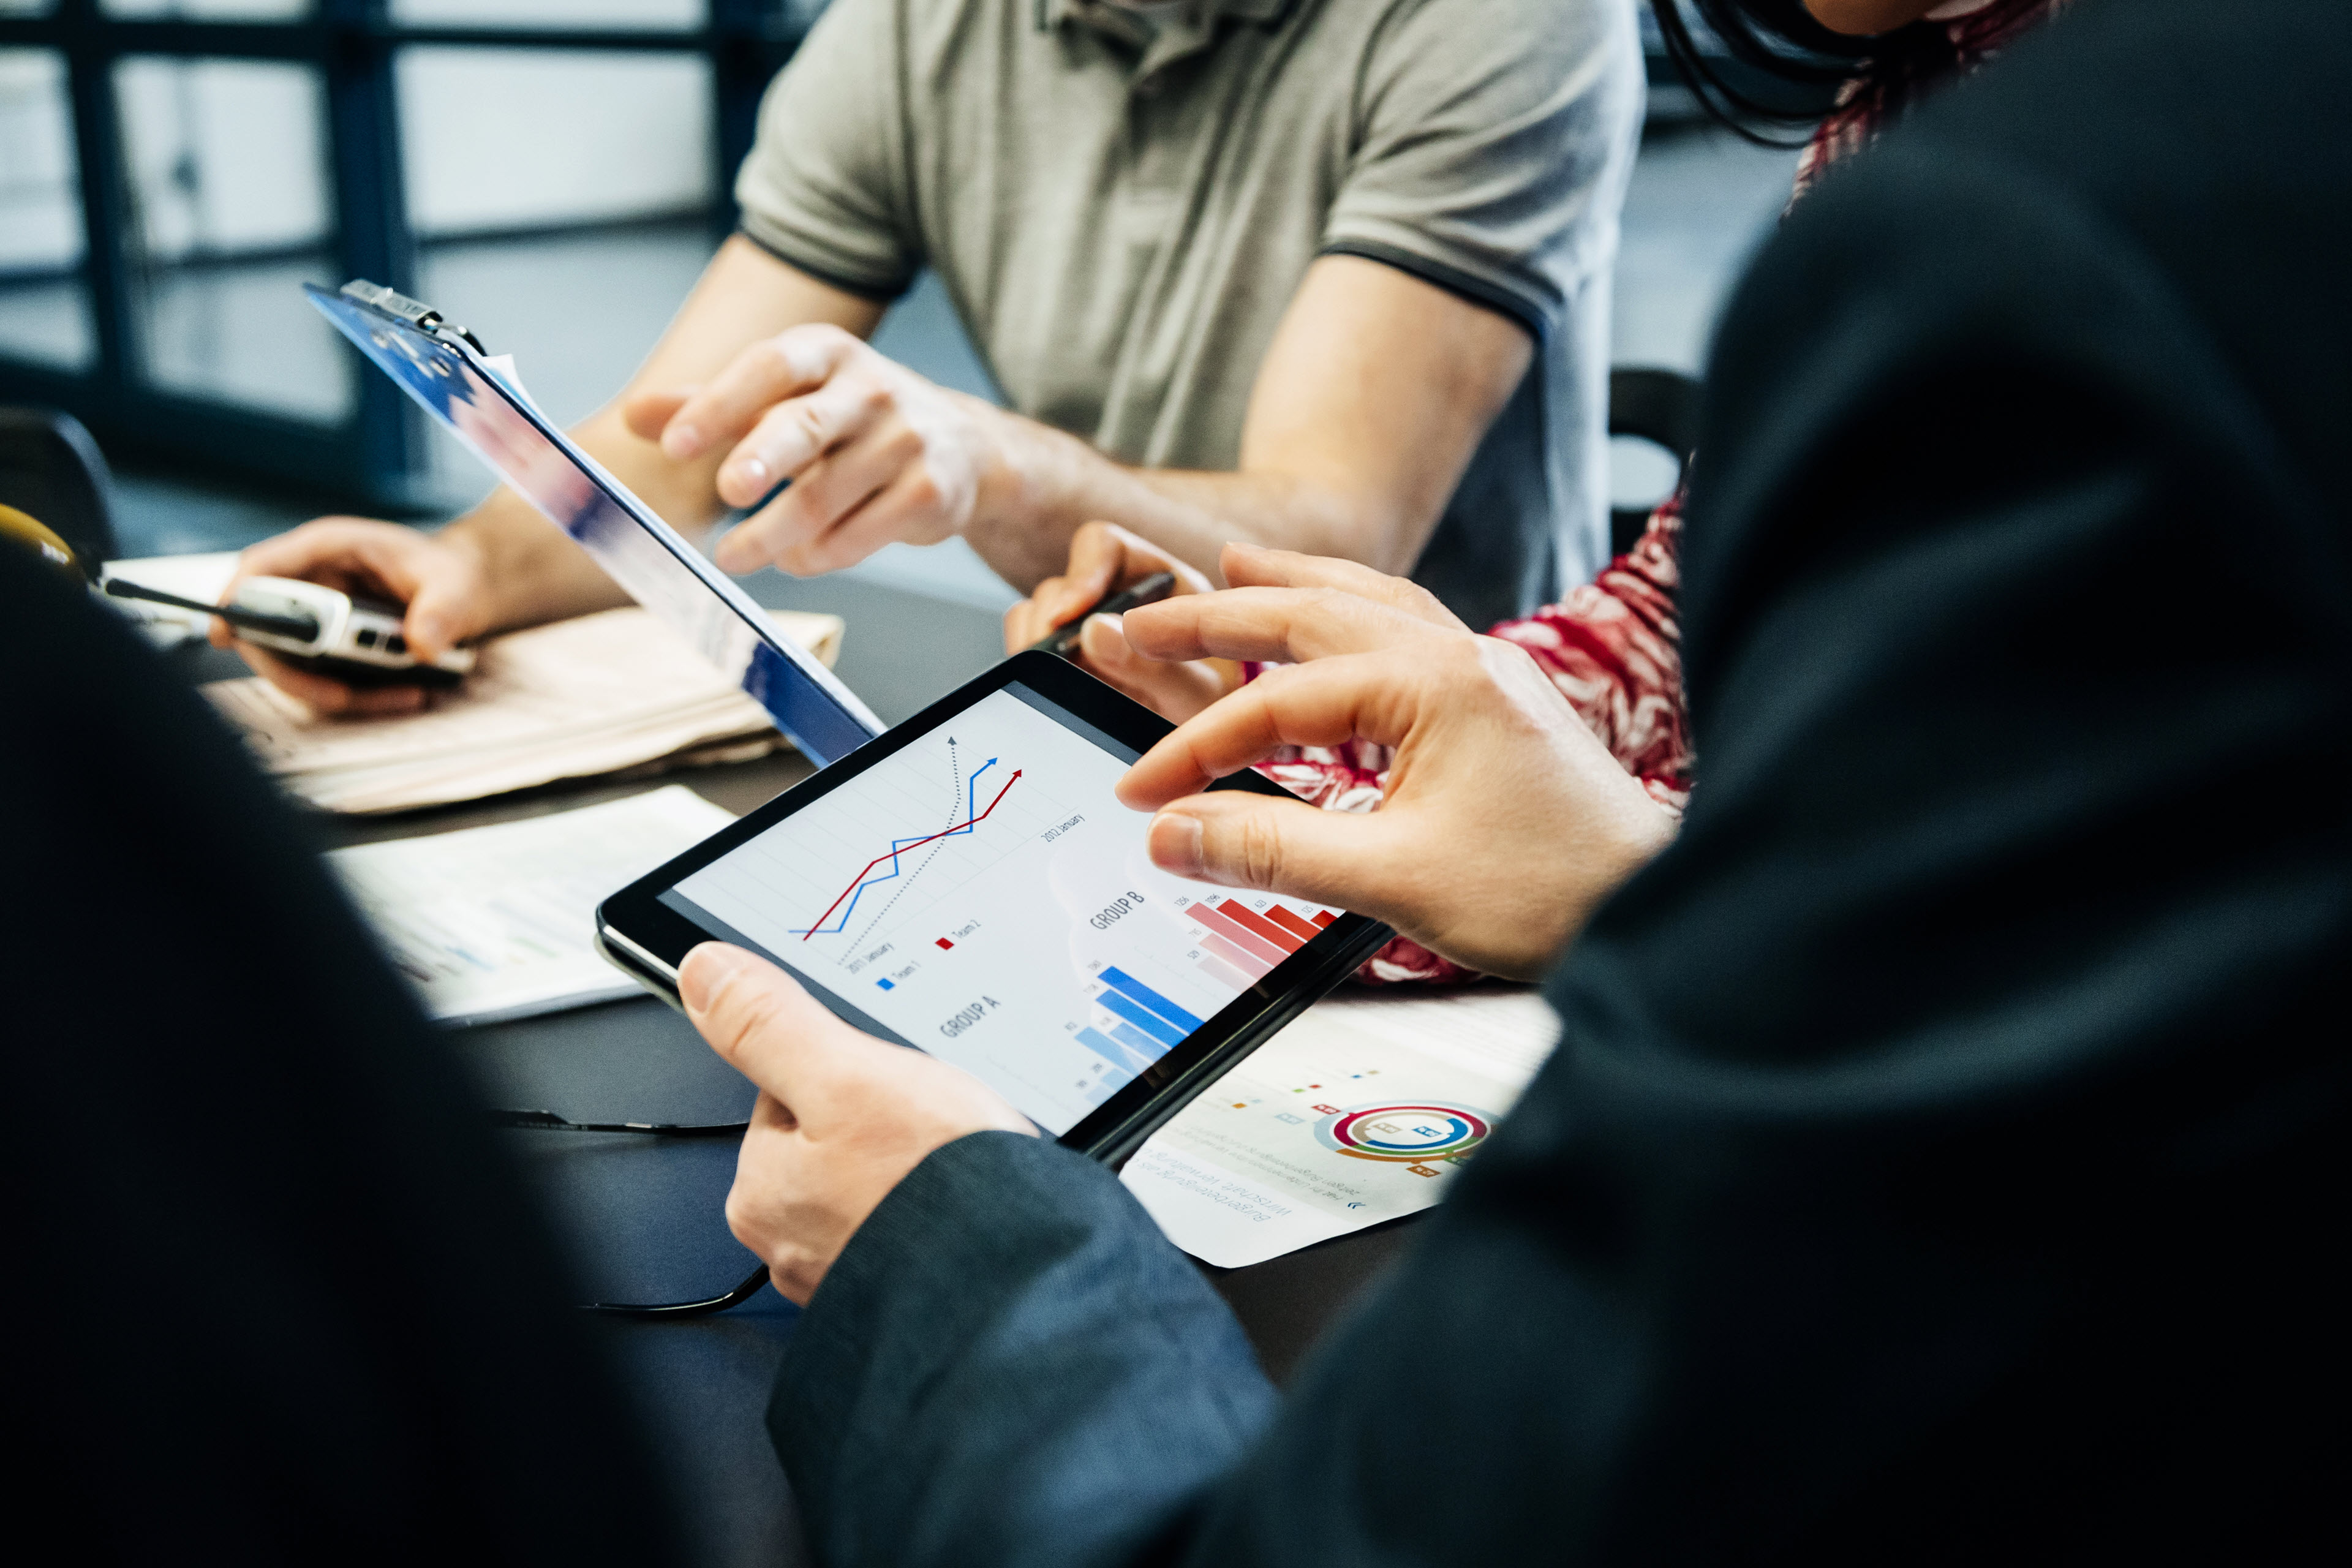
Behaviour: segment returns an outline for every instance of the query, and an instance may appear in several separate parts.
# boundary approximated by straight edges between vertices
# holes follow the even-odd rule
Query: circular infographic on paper
[[[1494,1121],[1488,1112],[1457,1105],[1426,1103],[1377,1105],[1338,1111],[1326,1117],[1316,1130],[1318,1140],[1328,1148],[1343,1155],[1368,1160],[1414,1163],[1456,1159],[1467,1154],[1487,1137]]]

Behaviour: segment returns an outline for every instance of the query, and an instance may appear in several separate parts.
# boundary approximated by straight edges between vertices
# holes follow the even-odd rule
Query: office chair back
[[[1652,367],[1619,367],[1611,372],[1609,430],[1610,437],[1648,440],[1670,452],[1679,464],[1677,485],[1685,479],[1696,442],[1702,385],[1696,379],[1676,371]],[[1612,556],[1629,551],[1646,529],[1652,507],[1612,509]]]
[[[71,416],[57,410],[30,407],[0,407],[0,503],[37,521],[64,542],[86,573],[91,574],[118,553],[112,519],[110,477],[100,450],[85,427]]]

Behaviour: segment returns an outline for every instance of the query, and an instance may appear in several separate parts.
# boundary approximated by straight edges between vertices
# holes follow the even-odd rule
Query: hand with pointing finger
[[[1211,657],[1288,663],[1221,700],[1161,741],[1120,782],[1121,801],[1153,812],[1149,853],[1162,869],[1222,884],[1283,892],[1372,915],[1454,962],[1492,973],[1531,978],[1544,973],[1597,906],[1673,837],[1674,821],[1607,752],[1522,648],[1415,614],[1414,601],[1326,587],[1252,587],[1172,600],[1128,613],[1123,630],[1140,656],[1165,660]],[[1240,792],[1201,793],[1208,784],[1291,745],[1337,746],[1355,739],[1395,748],[1381,810],[1360,816]]]
[[[1118,525],[1096,521],[1080,526],[1073,537],[1065,574],[1045,580],[1004,617],[1007,653],[1028,647],[1111,592],[1163,571],[1176,578],[1176,596],[1212,592],[1208,579],[1179,558]],[[1097,677],[1173,721],[1186,721],[1242,683],[1239,664],[1223,659],[1160,660],[1144,655],[1125,637],[1118,617],[1101,616],[1084,627],[1077,661]],[[1391,577],[1353,562],[1236,542],[1223,547],[1218,566],[1228,585],[1326,589],[1367,599],[1409,618],[1454,632],[1467,629],[1433,595],[1408,580]]]
[[[943,1060],[862,1034],[816,1002],[786,972],[740,948],[708,942],[690,951],[679,970],[680,994],[689,1018],[711,1047],[760,1089],[727,1205],[727,1219],[735,1237],[767,1263],[778,1292],[804,1306],[852,1236],[896,1185],[933,1151],[971,1133],[995,1130],[1035,1135],[1036,1129],[984,1083]]]
[[[966,531],[990,498],[1010,482],[1004,448],[1010,440],[1005,416],[981,399],[940,387],[882,355],[849,331],[824,323],[796,326],[742,351],[707,386],[635,395],[622,409],[630,428],[681,465],[728,448],[716,479],[719,498],[730,507],[751,507],[786,479],[792,485],[720,541],[713,558],[726,571],[743,574],[772,563],[794,575],[812,575],[852,565],[890,542],[934,543]]]

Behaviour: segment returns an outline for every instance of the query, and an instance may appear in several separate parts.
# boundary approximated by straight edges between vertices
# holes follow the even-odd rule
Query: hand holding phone
[[[451,648],[426,663],[410,650],[403,631],[404,606],[348,595],[324,585],[294,579],[264,576],[245,579],[226,605],[205,605],[121,578],[109,580],[105,591],[111,596],[146,600],[215,616],[236,628],[240,638],[272,651],[299,668],[356,687],[398,684],[452,687],[472,670],[477,658],[471,649]]]

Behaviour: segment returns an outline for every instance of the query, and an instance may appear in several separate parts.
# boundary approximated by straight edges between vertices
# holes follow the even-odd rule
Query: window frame
[[[341,278],[366,278],[412,292],[418,250],[406,206],[394,63],[400,49],[415,45],[698,55],[710,69],[712,168],[709,202],[715,238],[734,227],[733,173],[751,146],[761,96],[772,75],[791,58],[812,16],[789,0],[709,0],[701,26],[684,28],[409,25],[392,19],[389,0],[315,0],[302,17],[246,21],[109,16],[99,0],[60,0],[45,15],[0,16],[0,47],[47,50],[64,60],[85,247],[79,270],[96,343],[92,362],[78,372],[0,355],[0,403],[35,404],[70,411],[109,445],[238,475],[290,482],[376,510],[414,512],[430,506],[423,417],[388,379],[358,367],[349,415],[331,426],[154,387],[137,372],[124,153],[114,68],[126,57],[263,60],[304,64],[319,71],[325,105],[331,229],[326,243]]]

